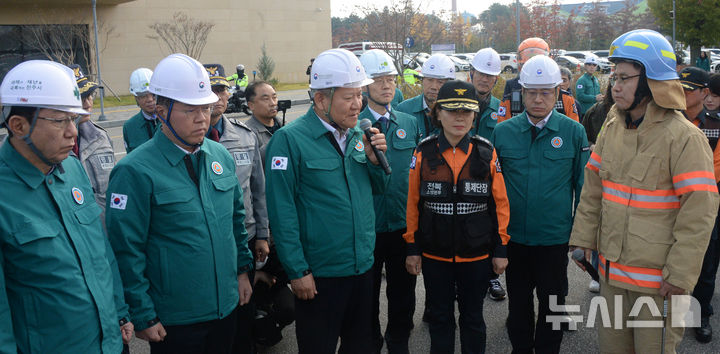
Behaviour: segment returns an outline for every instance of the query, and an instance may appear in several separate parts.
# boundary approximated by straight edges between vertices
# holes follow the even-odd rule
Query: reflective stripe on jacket
[[[664,281],[686,290],[692,290],[698,278],[706,248],[717,214],[719,198],[713,171],[712,154],[706,137],[677,111],[661,108],[652,101],[648,104],[644,119],[637,129],[627,129],[625,114],[613,106],[586,167],[585,182],[575,218],[570,244],[598,250],[610,264],[609,284],[631,290],[657,295],[657,278],[639,277],[632,274],[656,275],[660,272]]]

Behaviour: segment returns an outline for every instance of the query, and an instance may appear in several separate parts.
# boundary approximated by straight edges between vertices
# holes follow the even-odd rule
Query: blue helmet
[[[659,33],[655,31],[646,29],[639,29],[622,34],[612,42],[609,51],[609,60],[614,62],[620,59],[627,59],[636,61],[640,63],[644,66],[647,78],[659,81],[673,80],[679,78],[676,70],[676,56],[670,43]]]

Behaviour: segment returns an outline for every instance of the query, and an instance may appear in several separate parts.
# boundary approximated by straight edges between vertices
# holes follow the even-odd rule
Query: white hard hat
[[[590,55],[586,57],[584,61],[584,64],[591,64],[598,65],[598,58],[593,55]]]
[[[325,51],[318,55],[312,65],[310,89],[321,89],[337,87],[357,88],[365,86],[373,82],[373,79],[367,79],[363,66],[355,55],[348,50],[335,48]]]
[[[439,54],[434,54],[427,59],[423,64],[420,76],[424,77],[440,79],[455,79],[455,66],[452,60],[447,55],[438,53]]]
[[[371,79],[382,76],[391,75],[399,75],[393,60],[385,51],[378,49],[372,49],[363,53],[359,59],[365,70],[367,77]]]
[[[149,91],[155,95],[162,96],[190,105],[200,105],[211,104],[217,102],[218,98],[216,94],[212,92],[208,73],[202,64],[196,60],[184,54],[172,54],[161,61],[156,67],[150,81]]]
[[[558,86],[562,81],[560,69],[556,62],[547,56],[545,55],[536,55],[526,61],[522,68],[519,79],[520,85],[525,88],[553,88]]]
[[[480,72],[488,75],[497,76],[501,71],[501,62],[499,54],[495,50],[491,48],[485,48],[478,51],[473,58],[471,63],[474,69]]]
[[[153,73],[151,69],[145,68],[139,68],[132,72],[130,79],[130,84],[129,89],[131,93],[135,96],[142,93],[149,91],[149,87],[151,78]]]
[[[75,78],[73,70],[64,65],[55,62],[44,60],[30,60],[19,64],[10,70],[5,76],[0,87],[0,103],[3,107],[2,122],[9,115],[11,106],[20,106],[44,108],[85,115],[91,114],[83,109],[79,90]]]

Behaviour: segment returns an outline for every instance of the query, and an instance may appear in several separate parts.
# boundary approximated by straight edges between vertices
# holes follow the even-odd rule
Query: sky
[[[345,17],[349,16],[354,8],[358,5],[364,6],[368,5],[380,8],[397,0],[331,0],[331,16],[336,17]],[[457,8],[460,13],[466,11],[476,16],[485,10],[493,3],[509,4],[514,3],[514,0],[457,0]],[[434,11],[437,12],[444,10],[449,12],[451,9],[452,0],[415,0],[415,3],[420,5],[421,11],[429,13]],[[592,2],[589,0],[560,0],[560,4],[566,4],[588,2]]]

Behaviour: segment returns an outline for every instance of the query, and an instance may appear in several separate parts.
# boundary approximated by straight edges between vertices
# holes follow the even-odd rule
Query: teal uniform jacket
[[[575,94],[577,102],[579,103],[581,116],[593,105],[597,102],[596,97],[600,92],[600,85],[598,79],[594,76],[585,73],[577,80]]]
[[[80,162],[72,157],[64,160],[61,168],[56,168],[46,176],[18,153],[10,143],[5,143],[0,150],[0,271],[0,353],[121,353],[122,347],[119,320],[127,317],[117,265],[100,220],[101,211],[93,196],[93,190]]]
[[[192,181],[183,160],[186,155],[162,132],[158,132],[152,139],[118,162],[111,174],[107,194],[106,221],[109,237],[117,258],[125,290],[125,295],[136,330],[147,329],[147,322],[157,317],[166,325],[184,325],[224,318],[236,308],[239,300],[237,275],[251,268],[252,257],[247,246],[247,233],[244,226],[244,204],[242,191],[235,173],[235,164],[232,156],[223,146],[206,138],[197,153],[196,172],[199,187]]]
[[[539,131],[535,141],[531,141],[531,127],[525,112],[497,125],[491,139],[499,159],[505,181],[508,199],[510,204],[510,218],[508,230],[512,242],[530,246],[563,244],[568,242],[572,226],[574,212],[578,204],[584,176],[583,171],[589,156],[589,147],[585,131],[581,124],[557,112],[554,110],[545,127]]]
[[[398,88],[395,89],[395,94],[391,103],[390,102],[392,108],[395,109],[403,100],[404,102],[404,97],[402,91]]]
[[[416,118],[421,134],[421,138],[424,138],[434,134],[438,134],[440,130],[432,124],[430,117],[426,115],[423,105],[424,96],[422,94],[404,101],[397,106],[397,111],[403,112],[411,115]]]
[[[476,119],[470,132],[470,136],[480,135],[479,136],[489,140],[497,123],[498,117],[498,112],[500,101],[490,94],[490,102],[483,112],[476,115]]]
[[[369,119],[375,127],[381,130],[386,135],[387,149],[385,155],[392,170],[384,193],[374,194],[374,207],[376,218],[374,230],[378,233],[402,230],[406,228],[406,212],[409,176],[409,168],[415,147],[419,141],[419,132],[415,118],[407,114],[395,110],[391,111],[391,117],[386,131],[375,118],[368,107],[359,114],[358,120]]]
[[[266,148],[266,196],[271,229],[279,257],[290,279],[301,278],[305,270],[311,270],[315,277],[342,277],[363,274],[372,267],[375,241],[375,214],[373,208],[373,193],[383,193],[387,178],[382,169],[368,161],[362,141],[362,131],[358,128],[349,129],[345,153],[342,157],[330,139],[335,139],[321,122],[311,107],[306,114],[276,132]]]
[[[158,130],[161,123],[159,119],[155,120],[156,124],[153,128],[153,123],[144,118],[142,111],[132,117],[123,124],[123,138],[126,151],[128,154],[142,144],[151,139],[156,131]]]

